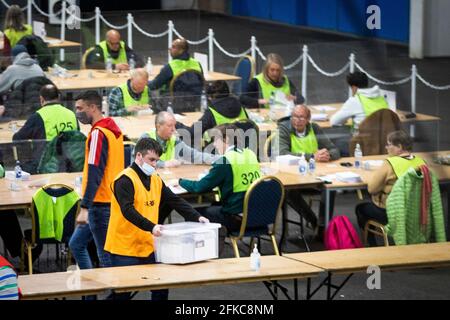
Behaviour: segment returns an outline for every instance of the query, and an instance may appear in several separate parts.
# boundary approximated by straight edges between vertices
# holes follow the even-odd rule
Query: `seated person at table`
[[[339,151],[322,130],[319,125],[310,122],[311,117],[311,113],[308,107],[304,105],[297,105],[293,110],[291,118],[280,123],[278,127],[278,133],[274,143],[279,149],[279,155],[286,155],[288,154],[298,156],[304,154],[307,161],[313,156],[316,162],[330,162],[328,161],[339,159],[340,155]],[[316,217],[314,213],[301,196],[299,190],[291,190],[287,192],[287,203],[306,219],[314,229],[318,226]],[[324,216],[325,207],[323,198],[320,205],[320,216]],[[332,196],[331,203],[334,199],[334,196]],[[334,207],[331,204],[330,208]]]
[[[195,181],[184,179],[179,179],[179,185],[188,191],[194,193],[202,193],[211,191],[217,187],[219,188],[221,201],[220,205],[215,205],[205,208],[198,209],[200,213],[212,222],[219,223],[229,231],[236,231],[240,229],[242,218],[243,206],[245,194],[252,182],[262,176],[256,154],[248,148],[242,149],[238,147],[245,145],[239,129],[233,124],[223,124],[212,130],[211,135],[214,139],[214,146],[217,152],[222,156],[214,162],[208,174],[199,181]],[[226,233],[223,228],[220,232],[220,246],[223,247],[223,243]],[[249,182],[249,176],[255,177]]]
[[[125,83],[118,87],[112,89],[108,97],[109,109],[109,116],[123,116],[141,110],[149,109],[150,105],[150,97],[148,87],[148,74],[146,70],[142,68],[140,68],[130,71],[130,79]]]
[[[40,139],[50,141],[58,135],[59,133],[64,131],[79,130],[79,125],[74,112],[63,106],[60,102],[58,89],[53,85],[45,85],[40,91],[41,108],[33,114],[30,117],[19,131],[13,135],[13,140]]]
[[[236,97],[230,94],[228,84],[224,81],[220,80],[209,84],[207,87],[207,93],[210,101],[209,106],[205,111],[201,118],[198,121],[199,124],[193,124],[190,128],[181,123],[177,122],[177,129],[183,128],[189,130],[189,131],[193,137],[195,127],[200,124],[201,132],[202,134],[208,130],[222,124],[235,122],[235,121],[248,119],[247,112]]]
[[[304,99],[293,84],[284,73],[284,64],[282,58],[277,54],[272,53],[268,54],[266,62],[261,73],[254,77],[249,83],[245,92],[241,95],[240,100],[243,105],[248,108],[269,108],[269,101],[271,94],[281,90],[286,96],[287,100],[294,101],[295,104],[300,104],[304,102]]]
[[[162,93],[168,92],[170,81],[176,76],[180,73],[186,70],[191,69],[196,70],[202,73],[202,69],[200,63],[196,60],[190,57],[188,43],[185,39],[181,38],[173,41],[170,49],[169,49],[172,60],[162,68],[159,74],[155,78],[155,79],[149,82],[149,86],[150,90],[156,90],[160,89]]]
[[[12,65],[8,66],[4,72],[0,74],[0,94],[6,94],[10,90],[17,88],[24,80],[36,77],[45,77],[45,73],[39,65],[36,60],[32,59],[28,53],[25,46],[21,45],[17,45],[12,49],[13,63]]]
[[[108,227],[105,245],[105,250],[110,253],[112,266],[129,266],[155,263],[153,237],[159,237],[164,227],[158,223],[160,213],[163,207],[167,206],[181,214],[187,221],[210,222],[206,218],[201,216],[192,206],[183,199],[173,193],[164,183],[155,171],[156,165],[162,152],[161,148],[155,140],[148,138],[143,138],[138,141],[135,147],[135,162],[119,174],[115,179],[112,185],[113,195],[111,202],[111,214]],[[168,290],[154,290],[152,294],[152,300],[168,300]],[[131,293],[114,294],[115,299],[131,299]]]
[[[396,181],[411,167],[415,168],[426,163],[418,156],[412,154],[413,139],[404,131],[394,131],[388,135],[386,147],[389,156],[383,164],[371,177],[368,182],[368,191],[371,196],[371,202],[362,203],[357,205],[355,210],[359,227],[363,230],[368,220],[374,220],[384,225],[388,223],[386,208],[386,201]],[[372,246],[376,246],[376,241],[373,234],[369,232],[368,237],[368,243]]]
[[[208,164],[214,162],[217,157],[211,154],[203,153],[191,147],[175,135],[176,128],[175,127],[176,121],[174,115],[168,112],[163,111],[158,113],[155,119],[155,128],[143,134],[140,139],[148,137],[155,139],[160,145],[163,151],[158,162],[158,167],[175,167],[181,165],[183,161],[190,163],[199,164],[207,163]]]
[[[129,62],[132,57],[135,62],[135,67],[143,67],[145,64],[142,58],[126,45],[124,41],[121,41],[121,34],[116,30],[111,29],[106,34],[106,40],[102,41],[90,52],[86,58],[86,68],[91,69],[105,69],[108,57],[112,59],[113,69],[121,71],[125,71],[130,69]]]
[[[31,26],[25,23],[25,18],[21,9],[18,5],[11,5],[6,14],[4,28],[4,36],[3,55],[6,56],[10,55],[11,48],[15,47],[22,37],[33,34],[33,30]]]

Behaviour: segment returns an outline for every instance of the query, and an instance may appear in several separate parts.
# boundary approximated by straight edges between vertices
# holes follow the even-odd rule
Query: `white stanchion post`
[[[214,38],[214,34],[213,29],[209,29],[208,33],[209,41],[209,71],[214,71],[214,41],[213,43]]]
[[[308,56],[308,47],[309,46],[305,45],[303,47],[303,57],[302,64],[303,62],[302,69],[302,85],[301,83],[302,91],[302,96],[303,96],[305,100],[305,104],[307,101],[307,76]]]
[[[412,113],[416,113],[416,95],[417,75],[417,69],[416,65],[412,65],[411,74],[411,111]],[[411,124],[410,127],[410,133],[411,137],[415,138],[415,124]]]
[[[66,18],[66,5],[67,7],[66,1],[62,1],[62,5],[61,22],[61,34],[60,38],[61,42],[64,42],[65,40],[65,36]],[[64,61],[65,59],[65,53],[64,49],[61,48],[60,51],[60,61]]]
[[[28,25],[32,25],[32,0],[28,0],[27,3],[27,23]]]
[[[174,25],[172,21],[170,20],[169,19],[168,26],[168,48],[171,48],[173,40],[173,31]],[[169,51],[168,54],[168,60],[169,62],[173,59],[172,58]]]
[[[251,54],[252,58],[255,62],[256,65],[256,46],[257,42],[255,36],[252,36],[251,39]]]
[[[133,17],[131,13],[128,13],[127,17],[128,23],[128,46],[131,48],[133,48],[133,40],[132,36],[133,24]]]
[[[100,13],[101,15],[100,9],[101,8],[97,7],[95,9],[95,39],[96,45],[100,43]]]
[[[351,53],[349,59],[350,64],[349,67],[350,73],[353,73],[355,70],[355,57],[354,53]],[[353,95],[351,87],[349,89],[349,99]]]

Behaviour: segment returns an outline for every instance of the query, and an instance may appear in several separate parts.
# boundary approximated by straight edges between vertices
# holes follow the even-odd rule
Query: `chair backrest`
[[[44,242],[68,242],[75,228],[75,220],[80,210],[80,202],[81,200],[79,196],[72,187],[62,184],[48,184],[41,188],[34,194],[30,211],[31,215],[32,225],[31,244],[33,245],[41,240]],[[45,224],[47,222],[46,226],[54,230],[56,235],[55,237],[42,239],[41,225]],[[60,212],[56,211],[56,203],[60,198],[61,202],[62,197],[66,197],[68,206],[71,207],[65,212]],[[43,207],[43,205],[47,205],[53,202],[53,208],[49,208],[49,206]],[[39,208],[43,208],[48,211],[39,213]],[[58,239],[58,234],[61,235],[61,240]]]
[[[192,112],[196,111],[200,109],[200,99],[202,92],[204,88],[204,78],[202,73],[196,70],[189,69],[182,72],[177,75],[171,80],[169,88],[170,94],[172,98],[172,107],[174,111],[178,113],[185,112]]]
[[[277,149],[274,145],[274,144],[277,140],[278,132],[274,131],[276,132],[272,132],[270,136],[266,139],[264,146],[264,154],[265,158],[264,161],[268,161],[274,157],[278,153],[276,149]]]
[[[241,228],[239,236],[243,236],[248,228],[258,228],[272,225],[270,232],[273,233],[276,226],[277,216],[280,211],[284,198],[284,187],[281,181],[277,178],[273,176],[266,176],[254,181],[247,191],[244,199],[243,216]]]
[[[84,53],[82,57],[81,64],[81,69],[86,69],[86,61],[88,57],[95,48],[94,46],[89,48],[88,48]]]
[[[31,57],[37,60],[41,68],[45,71],[47,71],[49,67],[53,65],[55,59],[51,50],[43,39],[38,36],[34,35],[29,35],[21,38],[17,44],[24,45],[27,49],[27,51]]]
[[[234,75],[238,76],[242,79],[239,81],[234,81],[232,85],[232,92],[237,95],[239,95],[246,90],[248,84],[255,74],[255,63],[254,59],[250,56],[246,55],[246,56],[240,58],[236,64],[234,71]]]
[[[133,154],[136,143],[132,141],[125,141],[123,142],[124,146],[124,151],[125,161],[124,163],[125,169],[133,163]]]
[[[352,155],[357,144],[359,143],[364,156],[369,155],[387,154],[385,147],[387,136],[390,133],[401,129],[401,123],[397,114],[389,109],[382,109],[375,112],[365,119],[359,126],[359,130],[357,135],[353,136],[350,142],[349,149],[350,154]]]
[[[38,173],[74,172],[78,172],[83,171],[85,155],[85,146],[86,136],[78,130],[74,130],[72,131],[66,131],[62,132],[49,143],[48,143],[39,163],[37,170]]]

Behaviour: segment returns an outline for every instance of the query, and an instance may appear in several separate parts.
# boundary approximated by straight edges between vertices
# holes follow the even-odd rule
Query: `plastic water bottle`
[[[109,105],[107,99],[107,97],[105,96],[103,96],[102,101],[102,112],[105,117],[108,117],[109,115]]]
[[[148,57],[147,63],[146,66],[147,73],[150,75],[152,72],[153,67],[151,57]]]
[[[274,106],[275,102],[275,95],[273,91],[272,90],[269,100],[269,105],[270,107]]]
[[[130,70],[134,70],[135,68],[135,66],[136,64],[133,56],[131,56],[129,60],[129,68]]]
[[[112,60],[109,56],[106,61],[106,69],[108,73],[112,73],[113,71],[113,65]]]
[[[205,90],[203,90],[201,96],[201,112],[204,113],[208,107],[208,103],[206,95]]]
[[[16,162],[16,165],[14,169],[15,173],[15,179],[18,181],[22,180],[22,169],[20,165],[20,161],[18,159]]]
[[[309,172],[312,176],[313,175],[315,174],[316,164],[314,157],[314,155],[311,155],[310,159],[309,160]]]
[[[355,162],[354,163],[355,168],[360,169],[358,168],[362,168],[362,160],[363,154],[359,144],[356,144],[355,150],[354,153]]]
[[[174,114],[174,112],[172,107],[172,103],[170,100],[168,103],[167,112],[170,112],[168,113]]]
[[[299,173],[302,175],[306,175],[308,170],[308,163],[306,162],[304,154],[302,154],[299,161]]]
[[[251,269],[255,271],[259,271],[260,267],[260,254],[258,251],[256,243],[250,257],[250,265]]]

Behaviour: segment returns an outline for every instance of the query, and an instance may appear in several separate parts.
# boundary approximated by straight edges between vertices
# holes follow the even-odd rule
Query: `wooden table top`
[[[66,40],[62,41],[58,38],[51,37],[47,37],[43,40],[46,41],[49,48],[55,48],[74,47],[81,47],[81,43],[77,42],[70,41]]]
[[[83,270],[79,272],[80,277],[79,286],[75,288],[69,289],[67,284],[73,284],[74,272],[65,272],[46,274],[39,274],[31,276],[19,276],[19,284],[25,299],[41,299],[49,297],[90,294],[110,289],[120,292],[131,291],[142,291],[171,288],[183,288],[210,285],[233,284],[239,283],[317,277],[323,269],[301,262],[279,256],[261,256],[261,267],[259,271],[250,270],[250,258],[240,258],[218,259],[183,265],[158,264]]]
[[[52,75],[51,70],[45,74],[54,82],[58,89],[63,91],[78,90],[101,88],[112,88],[123,84],[129,77],[129,72],[109,73],[105,70],[87,69],[80,70],[68,70],[68,73],[72,76],[67,78],[56,77]],[[205,75],[205,81],[210,82],[219,80],[232,81],[240,80],[240,77],[228,74],[217,72],[210,72]],[[153,80],[159,73],[163,65],[155,65],[152,70],[152,72],[149,77],[149,80]]]
[[[426,266],[441,266],[450,265],[450,241],[443,243],[435,243],[411,245],[367,248],[339,250],[332,250],[304,253],[283,254],[283,256],[289,258],[316,266],[332,272],[350,272],[365,271],[367,267],[372,265],[380,267],[382,269],[409,268],[418,268]]]

